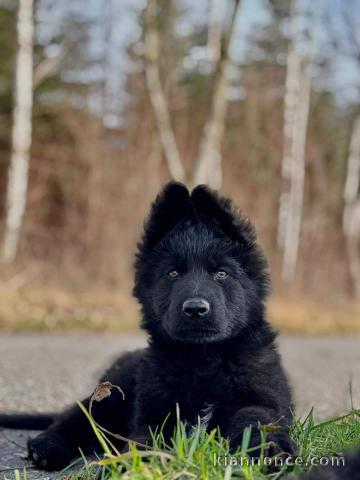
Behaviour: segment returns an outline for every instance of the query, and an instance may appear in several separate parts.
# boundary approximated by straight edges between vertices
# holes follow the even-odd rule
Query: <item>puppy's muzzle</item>
[[[210,311],[210,305],[208,301],[202,298],[198,297],[193,297],[195,298],[190,298],[184,301],[182,309],[185,314],[186,315],[192,318],[198,318],[205,317]]]

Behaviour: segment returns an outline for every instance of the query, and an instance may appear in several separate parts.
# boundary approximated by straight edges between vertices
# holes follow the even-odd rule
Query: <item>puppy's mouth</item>
[[[207,343],[214,342],[223,338],[222,333],[217,329],[194,327],[187,327],[189,328],[184,328],[171,332],[171,336],[175,339],[182,342],[187,343],[194,343],[192,344],[201,343]]]

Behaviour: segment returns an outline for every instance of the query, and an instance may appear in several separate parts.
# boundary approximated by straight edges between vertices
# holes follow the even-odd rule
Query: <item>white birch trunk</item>
[[[221,50],[221,40],[222,28],[221,23],[219,19],[219,13],[217,7],[217,0],[209,0],[208,24],[207,41],[207,51],[208,61],[211,67],[211,71],[215,67],[218,62],[220,58]]]
[[[13,115],[12,144],[7,191],[5,231],[3,250],[2,254],[4,261],[11,262],[16,258],[26,204],[28,181],[29,158],[31,145],[32,123],[33,77],[33,33],[34,29],[33,6],[33,0],[19,0],[19,4],[17,16],[17,29],[18,49],[16,61],[14,110]]]
[[[292,149],[290,172],[290,189],[288,195],[288,200],[286,220],[286,226],[284,242],[283,263],[282,276],[285,282],[290,282],[293,278],[295,273],[300,243],[302,216],[305,170],[305,155],[306,137],[310,103],[311,83],[309,78],[304,70],[300,77],[300,85],[298,99],[298,103],[296,107],[296,119],[293,123]]]
[[[282,277],[285,282],[290,282],[294,278],[297,262],[300,243],[302,216],[305,172],[305,155],[306,137],[310,103],[311,83],[306,71],[306,61],[302,58],[297,50],[297,44],[300,34],[297,14],[294,1],[291,8],[292,34],[288,52],[284,104],[283,153],[282,166],[282,190],[280,196],[280,201],[278,217],[278,244],[283,250]]]
[[[194,186],[200,183],[207,183],[213,188],[221,188],[222,179],[221,143],[223,136],[227,106],[226,90],[228,85],[228,76],[227,71],[229,63],[229,50],[234,31],[235,23],[240,4],[240,0],[235,0],[228,30],[223,42],[220,57],[215,75],[215,79],[214,88],[209,115],[206,121],[200,142],[198,153],[194,163],[192,174],[191,183]]]
[[[207,183],[214,188],[220,188],[222,183],[221,145],[224,129],[227,104],[226,91],[228,83],[227,69],[229,62],[229,49],[234,30],[235,23],[241,0],[234,0],[234,7],[230,17],[230,23],[221,45],[213,48],[218,49],[219,59],[216,65],[214,88],[212,96],[209,114],[204,126],[197,153],[188,183],[193,186],[199,183]],[[145,68],[146,79],[150,100],[154,114],[161,143],[170,174],[174,180],[185,181],[185,172],[171,124],[169,109],[161,83],[159,67],[159,37],[156,24],[157,0],[148,0],[145,15],[145,57],[146,61]],[[208,25],[213,31],[209,33],[209,42],[215,42],[215,22],[213,26]],[[210,12],[209,22],[216,20],[210,16],[215,14]],[[214,3],[209,7],[214,10]]]
[[[222,182],[221,147],[221,140],[223,136],[227,101],[225,97],[226,93],[227,81],[225,70],[220,76],[214,92],[212,110],[205,124],[201,139],[197,156],[195,160],[191,185],[195,186],[198,184],[206,183],[213,188],[220,189]]]
[[[291,46],[288,53],[287,60],[286,80],[285,85],[284,110],[283,145],[283,153],[281,174],[282,176],[282,190],[280,196],[279,214],[278,223],[278,243],[280,247],[284,247],[287,225],[287,221],[289,213],[290,193],[291,173],[294,154],[294,138],[296,135],[296,119],[299,100],[301,72],[301,61],[300,57],[295,51],[293,46]]]
[[[104,127],[107,123],[107,115],[111,113],[112,100],[109,91],[109,84],[113,75],[111,61],[111,51],[114,9],[113,0],[107,0],[104,6],[104,46],[102,62],[102,70],[103,80],[101,83],[101,113]]]
[[[355,121],[352,132],[350,144],[350,148],[347,167],[347,172],[344,193],[343,228],[343,232],[345,236],[346,240],[349,259],[349,266],[354,290],[357,298],[360,298],[360,254],[359,250],[360,230],[360,198],[359,194],[360,176],[360,116]]]
[[[159,37],[156,24],[157,4],[156,0],[148,0],[146,11],[145,44],[145,56],[146,60],[145,69],[146,79],[151,103],[154,114],[161,143],[170,174],[174,180],[183,181],[185,178],[185,172],[178,149],[174,133],[171,125],[170,114],[160,78],[159,57]]]
[[[219,17],[219,10],[217,7],[217,0],[209,0],[209,7],[207,48],[208,60],[211,72],[215,70],[221,59],[222,26]],[[209,159],[208,170],[208,179],[207,181],[212,188],[220,189],[222,185],[222,161],[220,149],[220,144],[219,147],[219,151],[214,153]],[[223,132],[219,132],[221,136],[223,136]],[[225,90],[224,94],[226,94]],[[224,116],[225,118],[225,111]]]

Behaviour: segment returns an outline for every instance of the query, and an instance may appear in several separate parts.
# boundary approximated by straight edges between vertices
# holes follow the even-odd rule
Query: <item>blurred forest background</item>
[[[171,178],[185,181],[190,185],[206,182],[230,196],[253,221],[270,262],[274,289],[269,316],[278,327],[295,331],[331,331],[360,330],[360,0],[155,0],[0,0],[0,233],[1,237],[0,326],[4,328],[131,328],[137,320],[137,307],[131,296],[133,253],[149,204],[163,184]]]

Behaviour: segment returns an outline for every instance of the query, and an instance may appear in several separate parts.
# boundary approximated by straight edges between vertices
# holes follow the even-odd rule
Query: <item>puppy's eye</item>
[[[214,277],[215,277],[216,280],[222,280],[226,279],[229,275],[226,271],[222,270],[220,270],[216,272]]]
[[[178,277],[179,275],[179,274],[176,270],[172,270],[168,272],[167,275],[169,278],[174,279]]]

